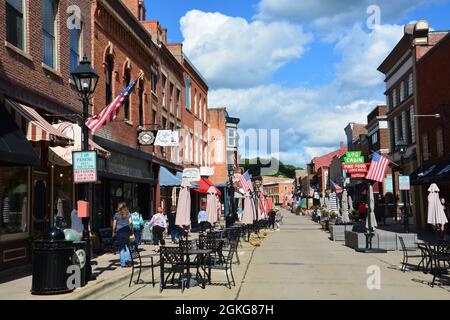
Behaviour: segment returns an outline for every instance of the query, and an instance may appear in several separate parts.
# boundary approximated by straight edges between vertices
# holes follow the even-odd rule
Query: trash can
[[[42,295],[67,293],[73,291],[75,288],[68,288],[67,279],[71,275],[67,273],[68,268],[73,264],[74,246],[72,241],[65,241],[64,232],[57,228],[53,228],[46,236],[44,240],[33,242],[32,260],[33,264],[32,286],[31,293]]]
[[[73,242],[74,249],[74,253],[72,261],[73,261],[73,264],[77,265],[80,269],[80,286],[83,287],[86,285],[86,269],[85,271],[86,263],[86,242],[84,241],[75,241],[77,242]]]

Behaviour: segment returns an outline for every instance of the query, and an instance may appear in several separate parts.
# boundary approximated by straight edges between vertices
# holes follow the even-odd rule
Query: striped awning
[[[23,104],[7,99],[5,101],[5,106],[8,111],[15,120],[18,125],[23,131],[28,140],[36,142],[41,141],[57,141],[67,144],[72,143],[71,139],[54,127],[48,122],[34,109]]]

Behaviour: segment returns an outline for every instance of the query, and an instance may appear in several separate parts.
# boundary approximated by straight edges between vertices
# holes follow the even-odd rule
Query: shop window
[[[26,51],[26,29],[25,4],[25,0],[6,0],[6,26],[7,30],[6,34],[8,42],[21,50]]]
[[[0,167],[0,236],[10,234],[17,234],[27,232],[29,229],[29,212],[28,207],[29,199],[28,195],[29,183],[29,169],[25,167],[11,167]]]
[[[64,167],[54,166],[54,193],[53,197],[54,201],[54,207],[53,207],[55,226],[65,228],[70,228],[79,229],[72,224],[77,223],[71,220],[72,218],[71,214],[74,209],[74,201],[73,192],[74,190],[73,185],[73,181],[72,177],[73,175],[71,167]]]

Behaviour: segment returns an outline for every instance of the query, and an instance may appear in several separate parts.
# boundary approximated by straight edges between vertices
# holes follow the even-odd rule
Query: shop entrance
[[[51,223],[49,203],[49,194],[48,185],[49,187],[48,178],[48,173],[45,172],[35,171],[32,176],[33,199],[32,204],[32,230],[33,234],[37,234],[44,235],[49,231]]]

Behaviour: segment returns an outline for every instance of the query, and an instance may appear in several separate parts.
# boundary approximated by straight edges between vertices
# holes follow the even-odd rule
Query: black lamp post
[[[83,59],[71,74],[77,90],[82,99],[83,104],[82,125],[82,129],[83,143],[82,147],[83,151],[89,151],[89,130],[86,125],[86,121],[89,115],[89,100],[95,91],[99,77],[96,71],[92,68],[91,63],[85,55]],[[93,280],[91,264],[91,257],[90,250],[91,252],[89,225],[89,218],[83,218],[83,223],[84,227],[83,234],[83,239],[86,243],[86,280]],[[89,184],[85,184],[83,193],[84,200],[89,202]],[[89,206],[90,214],[93,209]]]
[[[401,192],[403,196],[404,204],[403,213],[403,217],[404,231],[409,234],[409,192],[406,190],[402,190]],[[399,152],[401,159],[401,175],[405,175],[404,162],[404,157],[407,151],[408,145],[404,139],[402,137],[397,143],[397,151]]]
[[[229,195],[228,204],[229,202],[228,211],[228,215],[226,218],[226,227],[229,227],[235,223],[235,217],[236,213],[235,202],[234,194],[235,192],[233,179],[234,173],[234,166],[233,164],[229,164],[227,170],[228,168],[228,174],[229,178],[228,185]]]

